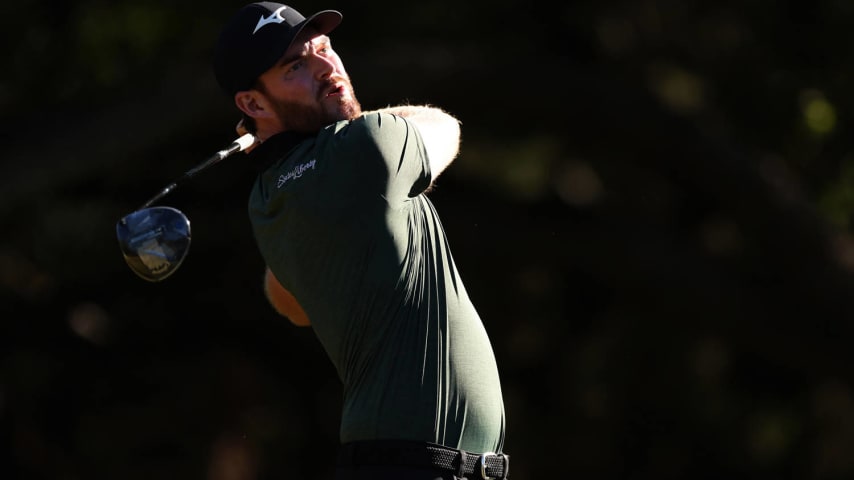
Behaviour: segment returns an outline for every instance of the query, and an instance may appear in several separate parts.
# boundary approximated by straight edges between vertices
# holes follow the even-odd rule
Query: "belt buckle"
[[[480,463],[480,472],[482,480],[493,480],[497,477],[489,477],[486,472],[487,468],[487,463],[486,461],[488,456],[494,455],[494,452],[488,452],[481,454],[479,459]]]

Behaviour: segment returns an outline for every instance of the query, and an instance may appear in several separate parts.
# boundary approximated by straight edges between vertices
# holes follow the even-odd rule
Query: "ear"
[[[264,96],[258,90],[250,90],[237,92],[234,97],[235,104],[240,111],[249,116],[256,119],[270,117],[272,112],[268,105]]]

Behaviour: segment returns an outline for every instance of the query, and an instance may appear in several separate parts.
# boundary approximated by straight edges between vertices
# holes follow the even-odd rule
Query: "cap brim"
[[[313,15],[307,18],[304,23],[304,26],[300,28],[300,32],[306,26],[311,26],[321,34],[326,35],[336,28],[341,22],[343,17],[340,12],[333,10],[324,10]]]

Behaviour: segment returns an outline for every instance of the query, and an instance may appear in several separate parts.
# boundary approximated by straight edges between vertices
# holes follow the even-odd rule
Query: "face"
[[[356,118],[361,114],[361,107],[353,92],[352,85],[339,56],[332,49],[330,39],[324,35],[318,35],[316,31],[306,28],[282,57],[278,63],[259,77],[259,104],[265,107],[265,116],[255,117],[259,128],[266,125],[272,131],[292,131],[312,133],[334,122]]]

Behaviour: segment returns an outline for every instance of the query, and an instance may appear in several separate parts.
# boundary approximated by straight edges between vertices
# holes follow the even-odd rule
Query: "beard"
[[[348,95],[335,97],[331,100],[322,98],[316,98],[310,103],[280,99],[267,95],[272,105],[273,110],[284,131],[293,131],[303,133],[314,133],[326,126],[344,120],[353,120],[362,114],[361,106],[356,97],[349,79],[339,77],[338,81],[344,81]]]

